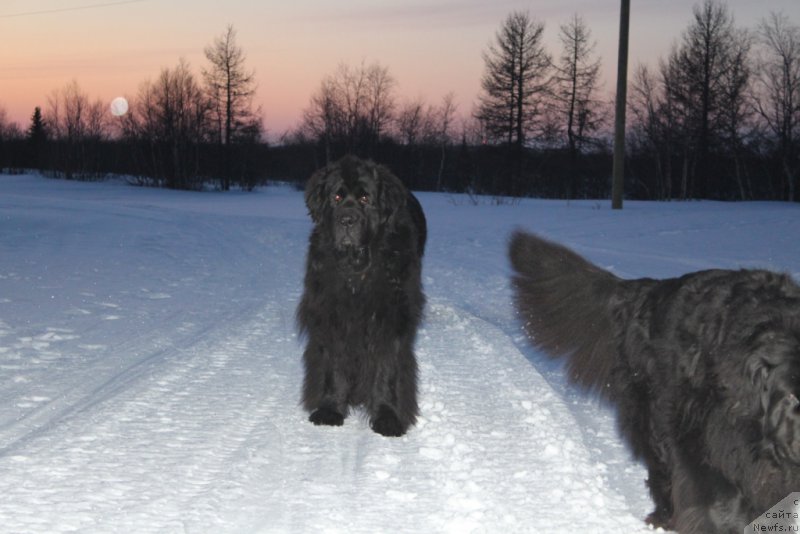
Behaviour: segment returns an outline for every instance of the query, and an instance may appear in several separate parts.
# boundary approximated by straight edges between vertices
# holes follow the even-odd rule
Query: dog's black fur
[[[314,226],[310,236],[303,296],[297,310],[297,319],[300,331],[308,336],[304,354],[305,376],[302,402],[314,425],[342,425],[350,407],[364,406],[373,431],[386,436],[402,436],[415,421],[418,414],[417,393],[417,366],[413,348],[425,301],[421,283],[421,264],[427,233],[425,217],[418,201],[388,169],[371,162],[348,156],[314,173],[306,184],[305,198]]]
[[[665,280],[643,279],[623,280],[593,265],[565,247],[518,231],[510,241],[510,259],[516,274],[513,280],[515,303],[532,343],[551,355],[568,357],[567,373],[572,382],[601,395],[617,408],[620,432],[648,469],[648,484],[656,509],[646,520],[653,525],[688,533],[741,533],[743,528],[792,492],[800,490],[800,287],[789,276],[762,270],[707,270]]]

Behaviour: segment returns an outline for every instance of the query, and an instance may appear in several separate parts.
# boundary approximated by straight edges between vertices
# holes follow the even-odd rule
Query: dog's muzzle
[[[364,216],[354,209],[345,209],[335,214],[335,226],[334,233],[337,247],[359,247],[363,246],[365,226]]]

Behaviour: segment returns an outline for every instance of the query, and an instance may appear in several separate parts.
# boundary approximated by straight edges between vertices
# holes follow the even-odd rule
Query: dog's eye
[[[343,195],[339,193],[338,193],[334,195],[333,201],[338,204],[339,203],[343,200]]]
[[[358,199],[359,203],[363,205],[367,205],[369,202],[369,196],[366,194],[362,194]]]

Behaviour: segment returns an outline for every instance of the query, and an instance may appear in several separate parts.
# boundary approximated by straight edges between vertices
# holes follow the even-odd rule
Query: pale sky
[[[509,12],[523,9],[545,24],[545,42],[552,55],[559,53],[558,30],[575,12],[581,15],[590,29],[603,64],[603,95],[610,98],[614,90],[619,14],[619,0],[250,0],[0,0],[0,106],[25,129],[36,105],[47,109],[47,97],[73,80],[92,98],[109,102],[116,96],[134,97],[143,81],[156,78],[163,67],[174,67],[184,57],[198,76],[206,61],[202,51],[232,23],[259,85],[256,101],[263,109],[266,128],[273,139],[298,124],[303,110],[324,76],[333,73],[339,64],[381,63],[396,78],[399,100],[421,98],[436,104],[446,93],[454,92],[461,114],[469,114],[479,92],[484,65],[481,55]],[[691,21],[695,0],[631,0],[630,70],[640,63],[656,64],[659,57],[665,57]],[[800,24],[800,0],[731,0],[727,2],[739,27],[754,27],[760,19],[773,11],[785,13],[793,23]]]

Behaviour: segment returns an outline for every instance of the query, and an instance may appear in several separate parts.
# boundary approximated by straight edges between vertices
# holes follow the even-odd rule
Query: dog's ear
[[[311,217],[314,223],[318,223],[321,221],[327,196],[327,184],[328,168],[316,170],[307,181],[305,189],[305,202]]]
[[[375,177],[380,185],[380,193],[379,204],[381,208],[383,218],[388,219],[393,214],[406,205],[408,193],[405,187],[398,177],[382,166],[375,167]]]

